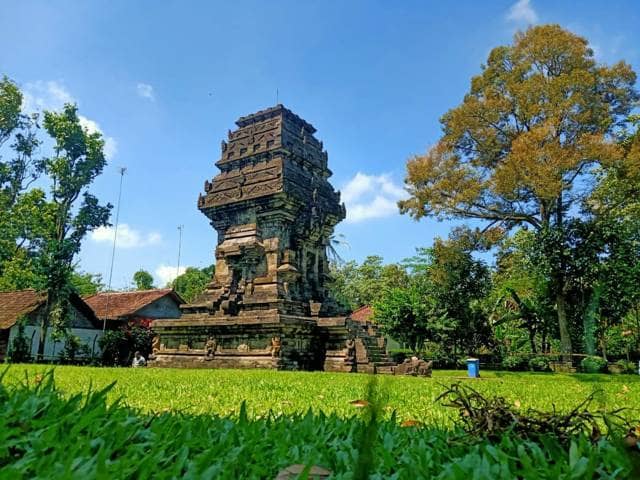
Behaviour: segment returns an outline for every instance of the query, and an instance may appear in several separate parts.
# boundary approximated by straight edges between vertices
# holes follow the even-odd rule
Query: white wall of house
[[[136,316],[151,318],[178,318],[182,315],[178,305],[170,295],[167,295],[149,304],[135,312]]]
[[[70,333],[79,337],[81,342],[87,345],[91,356],[98,357],[101,352],[98,343],[103,334],[103,330],[82,328],[71,328]],[[65,343],[64,341],[55,342],[51,337],[52,330],[50,327],[47,331],[44,355],[46,359],[53,359],[57,358],[64,347]],[[32,356],[37,355],[40,334],[38,326],[26,325],[24,328],[24,334],[31,346],[31,352]],[[9,349],[12,344],[13,340],[19,333],[18,325],[14,325],[10,330],[9,339]]]

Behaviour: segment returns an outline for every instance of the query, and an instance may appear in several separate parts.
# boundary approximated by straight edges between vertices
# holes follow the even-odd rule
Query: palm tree
[[[337,265],[344,263],[344,261],[337,251],[337,247],[341,247],[345,246],[350,249],[350,244],[346,241],[344,234],[338,234],[334,233],[329,237],[329,241],[326,248],[326,254],[329,262],[333,263]]]

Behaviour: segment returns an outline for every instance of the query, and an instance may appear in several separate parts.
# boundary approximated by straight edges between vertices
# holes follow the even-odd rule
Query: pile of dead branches
[[[468,435],[496,440],[506,433],[510,433],[526,439],[533,439],[548,435],[556,437],[563,443],[580,434],[589,434],[592,440],[596,441],[603,436],[603,426],[607,435],[616,432],[627,431],[633,425],[621,415],[625,408],[606,412],[591,408],[596,391],[569,412],[557,412],[554,405],[551,412],[544,412],[530,408],[526,409],[519,408],[519,402],[510,403],[502,396],[485,396],[469,386],[457,383],[447,388],[437,399],[445,406],[456,408],[459,413],[459,424]]]

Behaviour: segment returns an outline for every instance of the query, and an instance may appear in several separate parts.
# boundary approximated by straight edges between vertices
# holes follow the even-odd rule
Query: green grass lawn
[[[191,414],[215,414],[226,416],[237,414],[244,400],[250,418],[262,418],[270,411],[276,414],[304,413],[310,408],[315,412],[334,413],[344,418],[354,415],[357,410],[350,402],[364,397],[371,375],[313,372],[287,372],[256,370],[209,370],[108,368],[57,366],[54,370],[56,386],[66,394],[88,391],[90,385],[97,390],[115,381],[116,383],[108,398],[110,402],[120,397],[125,405],[147,412],[176,411]],[[622,407],[630,408],[629,416],[640,417],[640,376],[624,375],[552,374],[484,372],[481,380],[465,379],[466,371],[435,371],[432,379],[408,377],[375,376],[388,416],[395,410],[398,420],[414,419],[433,426],[448,426],[457,413],[435,402],[436,397],[449,385],[457,381],[463,381],[482,392],[503,396],[513,402],[519,401],[521,408],[531,407],[542,410],[550,410],[554,404],[558,410],[563,411],[575,406],[593,392],[598,391],[595,407],[610,410]],[[8,368],[3,383],[13,383],[33,378],[53,367],[33,365],[14,365]]]
[[[638,417],[640,378],[633,376],[485,373],[482,380],[465,380],[462,371],[439,371],[430,379],[344,374],[240,370],[121,369],[56,366],[55,387],[47,374],[51,367],[15,364],[6,369],[0,385],[0,480],[41,478],[96,479],[273,479],[281,469],[293,464],[319,465],[330,470],[334,479],[403,479],[479,480],[608,478],[612,479],[640,478],[640,451],[631,451],[621,443],[623,432],[592,443],[586,431],[563,444],[556,436],[529,440],[506,432],[491,440],[470,436],[452,424],[456,413],[434,401],[446,386],[461,380],[485,393],[501,395],[522,406],[550,410],[553,403],[561,411],[574,406],[595,391],[599,391],[596,408],[630,407],[629,417]],[[350,402],[365,397],[373,379],[387,418],[396,410],[397,421],[367,422],[368,408],[357,408]],[[418,420],[426,425],[402,425],[400,420]]]

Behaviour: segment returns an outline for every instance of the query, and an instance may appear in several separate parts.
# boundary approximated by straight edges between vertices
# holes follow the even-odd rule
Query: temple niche
[[[329,269],[326,251],[336,224],[345,218],[345,208],[329,181],[328,156],[313,126],[283,106],[279,105],[238,119],[236,130],[228,132],[228,139],[222,140],[220,158],[216,163],[221,173],[204,183],[204,192],[198,197],[198,207],[218,233],[215,275],[205,292],[193,302],[182,307],[183,313],[180,319],[158,320],[152,326],[159,336],[160,347],[152,364],[159,366],[248,367],[290,369],[322,369],[351,371],[384,369],[389,364],[374,326],[353,322],[332,298],[326,287]],[[360,360],[351,355],[352,350],[357,353],[359,344]],[[349,341],[356,345],[355,350],[347,347]]]

